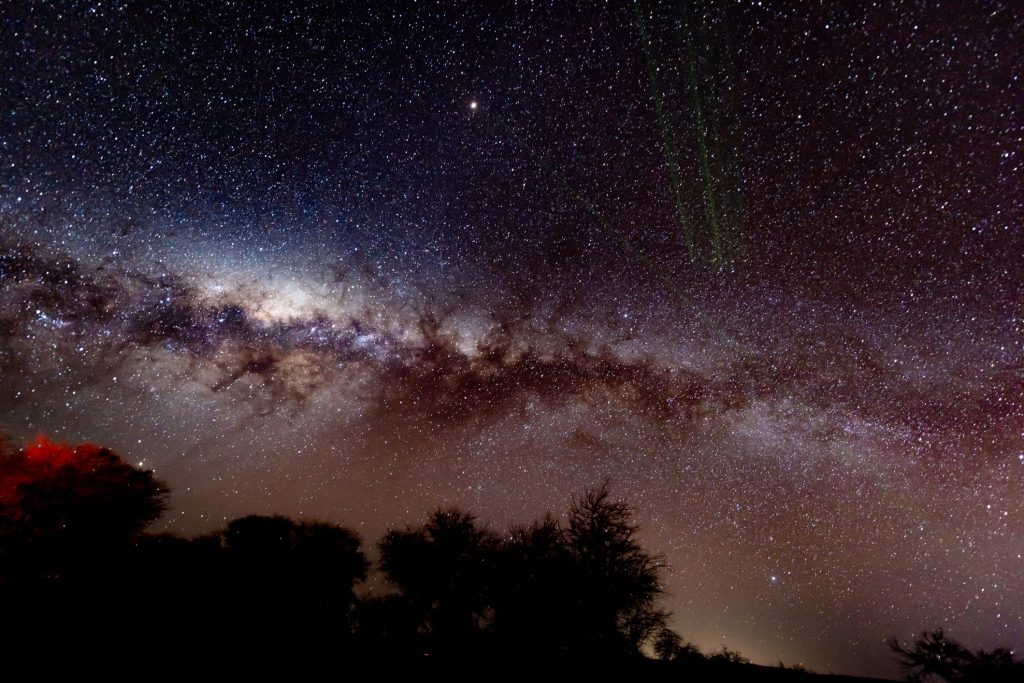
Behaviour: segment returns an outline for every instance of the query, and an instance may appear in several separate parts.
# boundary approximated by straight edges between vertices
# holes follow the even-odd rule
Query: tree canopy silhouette
[[[632,509],[625,502],[612,500],[606,481],[601,487],[588,490],[574,500],[570,508],[566,538],[574,563],[574,594],[583,638],[578,645],[596,652],[614,652],[622,654],[639,654],[642,646],[650,641],[663,626],[668,615],[656,608],[656,601],[663,592],[659,579],[661,559],[642,548],[637,537],[638,527],[632,523]]]
[[[223,591],[229,596],[232,610],[243,619],[246,628],[265,631],[275,629],[274,621],[293,622],[292,635],[310,638],[328,631],[334,637],[347,633],[348,613],[355,601],[354,584],[365,579],[369,564],[361,550],[359,537],[346,528],[325,522],[311,521],[296,522],[285,517],[250,515],[230,522],[222,534],[227,560],[227,581]],[[310,633],[310,628],[317,629],[322,633]]]
[[[111,450],[86,443],[75,446],[56,443],[42,436],[22,449],[0,453],[0,561],[4,565],[0,575],[9,580],[19,575],[55,576],[117,546],[125,546],[165,510],[167,489],[151,472],[132,467]]]
[[[573,579],[575,561],[568,546],[564,530],[556,518],[548,514],[543,519],[530,524],[511,528],[502,544],[498,562],[502,580],[496,584],[495,602],[497,606],[493,627],[497,637],[511,650],[549,655],[568,651],[579,630]]]
[[[388,531],[380,544],[380,565],[389,581],[401,591],[417,621],[416,628],[423,651],[435,654],[447,654],[463,652],[478,641],[491,615],[494,560],[498,542],[494,534],[478,526],[473,515],[451,507],[435,511],[422,527]]]
[[[438,510],[420,527],[389,531],[380,544],[381,568],[411,609],[420,650],[435,655],[464,653],[468,647],[507,650],[539,656],[556,654],[607,658],[639,655],[643,646],[664,626],[667,615],[655,606],[661,593],[658,558],[641,549],[629,505],[611,499],[607,484],[584,492],[572,502],[566,527],[550,515],[528,526],[514,527],[502,537],[477,525],[472,514],[456,509]]]

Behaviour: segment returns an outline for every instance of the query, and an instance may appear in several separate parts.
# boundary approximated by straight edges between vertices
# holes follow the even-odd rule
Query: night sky
[[[16,444],[39,434],[109,446],[170,484],[172,509],[155,528],[197,534],[253,512],[323,518],[349,525],[372,544],[388,526],[419,522],[437,505],[462,505],[497,527],[565,509],[572,495],[609,477],[614,493],[635,505],[646,549],[664,554],[673,627],[706,650],[728,644],[759,663],[800,662],[819,672],[897,674],[883,639],[939,626],[970,647],[1024,646],[1024,6],[1017,2],[414,3],[318,6],[289,2],[13,2],[0,8],[0,429]]]

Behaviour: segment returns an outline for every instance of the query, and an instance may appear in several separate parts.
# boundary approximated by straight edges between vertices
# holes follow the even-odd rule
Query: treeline
[[[222,642],[227,635],[243,642],[290,648],[322,648],[364,656],[456,660],[481,656],[589,659],[631,659],[656,651],[666,658],[695,653],[666,628],[667,614],[659,608],[661,561],[640,547],[628,504],[612,499],[606,486],[584,492],[572,501],[564,523],[551,516],[498,533],[480,524],[471,514],[454,508],[436,510],[422,525],[389,530],[379,543],[376,577],[358,534],[334,523],[252,515],[229,522],[223,530],[194,538],[144,532],[166,510],[167,488],[150,473],[130,466],[109,450],[86,444],[73,447],[41,440],[0,456],[0,607],[18,629],[52,633],[55,623],[66,637],[91,637],[99,623],[109,632],[166,641]],[[356,588],[366,581],[371,585],[358,598]]]
[[[254,515],[236,519],[217,532],[193,538],[144,531],[166,510],[167,488],[149,472],[132,467],[109,450],[86,444],[73,447],[41,439],[21,449],[0,446],[0,645],[10,653],[31,644],[93,652],[115,647],[137,655],[154,651],[259,658],[299,657],[305,661],[344,658],[388,665],[466,666],[483,660],[513,666],[558,662],[574,668],[618,666],[655,675],[685,670],[689,676],[784,680],[809,675],[799,668],[757,668],[731,649],[706,655],[667,627],[668,614],[660,608],[662,561],[639,544],[630,506],[611,497],[607,485],[582,492],[571,501],[563,521],[551,516],[497,533],[460,509],[437,509],[422,525],[392,529],[378,542],[375,573],[358,534],[337,524]],[[971,653],[938,633],[907,647],[892,643],[911,675],[933,675],[952,680],[1016,680],[1021,664],[1005,651]]]

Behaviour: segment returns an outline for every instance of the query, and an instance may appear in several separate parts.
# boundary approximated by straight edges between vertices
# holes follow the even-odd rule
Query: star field
[[[557,509],[582,488],[605,480],[636,508],[646,548],[665,554],[672,626],[704,649],[731,646],[758,663],[802,663],[816,671],[884,676],[898,673],[883,640],[939,626],[972,647],[1024,646],[1024,70],[1024,10],[1014,2],[779,2],[501,3],[44,3],[25,1],[0,9],[0,430],[18,443],[42,431],[62,440],[101,442],[169,482],[172,508],[156,527],[195,534],[253,512],[324,518],[351,526],[372,543],[388,525],[419,521],[440,504],[462,505],[500,528]]]

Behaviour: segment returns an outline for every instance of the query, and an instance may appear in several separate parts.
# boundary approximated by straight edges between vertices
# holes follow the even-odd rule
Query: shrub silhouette
[[[946,681],[953,683],[991,682],[996,683],[1024,680],[1024,661],[1015,659],[1009,650],[999,649],[989,652],[982,650],[973,652],[954,640],[947,637],[942,628],[931,631],[923,631],[917,639],[908,646],[903,646],[895,636],[886,642],[908,674],[908,681],[920,682],[927,681]]]
[[[666,627],[661,627],[655,635],[652,643],[653,651],[658,658],[665,661],[694,665],[703,663],[708,660],[694,644],[685,641],[674,631]]]
[[[720,665],[742,665],[749,664],[750,660],[735,650],[732,649],[727,646],[724,646],[716,651],[711,653],[708,657],[708,661],[713,664]]]

